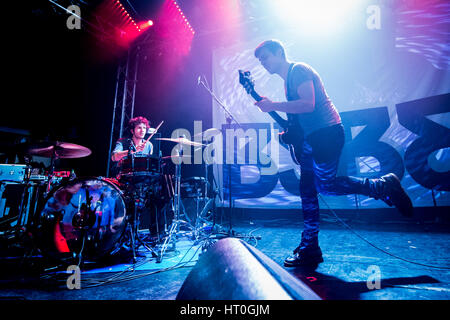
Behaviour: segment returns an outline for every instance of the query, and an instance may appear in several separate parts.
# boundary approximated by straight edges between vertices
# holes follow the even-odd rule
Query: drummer
[[[130,138],[122,138],[117,141],[115,148],[112,153],[111,159],[116,162],[121,160],[129,155],[130,153],[136,156],[143,156],[152,155],[153,151],[153,147],[152,142],[144,140],[144,138],[149,128],[150,128],[149,121],[144,117],[139,116],[134,118],[129,121],[129,127],[132,137]]]

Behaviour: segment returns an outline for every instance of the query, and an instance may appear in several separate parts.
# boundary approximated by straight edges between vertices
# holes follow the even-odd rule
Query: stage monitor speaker
[[[217,242],[201,255],[197,263],[189,274],[177,295],[177,300],[322,300],[319,296],[300,280],[294,277],[276,263],[254,247],[236,238],[225,238]]]

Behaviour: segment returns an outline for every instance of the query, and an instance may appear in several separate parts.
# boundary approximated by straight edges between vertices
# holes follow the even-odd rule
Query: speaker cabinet
[[[301,281],[290,274],[280,266],[254,247],[236,238],[225,238],[217,242],[201,255],[197,263],[189,274],[177,295],[177,300],[320,300],[319,296]]]

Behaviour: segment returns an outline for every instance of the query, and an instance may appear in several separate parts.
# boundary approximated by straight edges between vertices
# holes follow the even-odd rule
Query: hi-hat
[[[71,143],[65,142],[50,142],[46,145],[48,146],[27,149],[27,154],[50,158],[52,157],[59,158],[79,158],[88,156],[92,153],[90,149],[86,147],[79,145]]]
[[[175,142],[175,143],[187,145],[199,147],[201,146],[205,146],[204,144],[197,142],[191,141],[183,137],[184,138],[155,138],[158,140],[168,141]]]

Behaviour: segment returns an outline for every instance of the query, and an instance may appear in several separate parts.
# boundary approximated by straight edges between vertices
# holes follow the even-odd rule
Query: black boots
[[[316,268],[323,260],[322,253],[320,248],[318,244],[318,239],[316,238],[306,241],[302,236],[302,240],[299,246],[294,250],[293,254],[286,258],[284,262],[284,266],[289,267],[311,267]]]
[[[376,199],[380,199],[390,206],[395,206],[403,216],[408,217],[413,217],[413,208],[411,200],[400,184],[400,181],[396,175],[392,173],[383,176],[379,179],[366,179],[364,184],[370,189],[369,194],[372,197]]]

